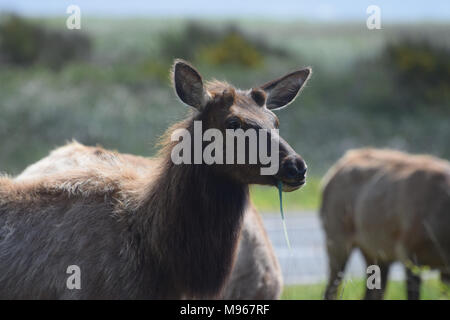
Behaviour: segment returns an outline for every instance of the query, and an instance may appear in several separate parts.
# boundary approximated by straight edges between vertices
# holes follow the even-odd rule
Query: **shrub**
[[[1,60],[3,63],[19,65],[29,65],[35,63],[38,59],[43,46],[42,42],[45,33],[43,29],[33,25],[22,19],[16,16],[6,17],[4,22],[0,26],[0,46]]]
[[[263,56],[259,51],[242,37],[242,35],[237,33],[231,33],[226,36],[218,43],[202,48],[199,54],[202,60],[213,65],[219,65],[234,64],[245,67],[259,67],[263,65]]]
[[[392,74],[397,87],[405,97],[410,105],[417,107],[424,106],[442,111],[450,112],[450,50],[445,47],[437,45],[427,40],[419,40],[413,41],[408,39],[404,39],[394,43],[390,43],[386,46],[382,55],[382,61]]]
[[[29,66],[35,64],[41,64],[56,69],[73,60],[80,60],[89,58],[91,48],[91,41],[86,35],[76,30],[67,30],[61,31],[49,30],[34,23],[34,24],[19,17],[12,15],[4,18],[0,26],[0,63],[21,66]]]
[[[161,57],[166,60],[171,60],[182,57],[188,60],[193,60],[199,47],[213,43],[221,36],[219,32],[213,29],[205,27],[204,25],[194,22],[188,22],[183,29],[179,32],[172,30],[162,33],[159,38]]]
[[[221,65],[234,64],[238,66],[249,67],[258,67],[263,65],[264,58],[270,55],[275,56],[288,57],[288,52],[280,48],[275,48],[269,45],[263,40],[245,33],[235,26],[231,25],[220,29],[194,22],[188,22],[182,30],[178,32],[174,30],[161,34],[160,39],[160,54],[162,59],[169,60],[182,57],[187,60],[205,60],[209,63],[215,65]]]
[[[363,111],[368,111],[372,113],[381,113],[394,118],[398,118],[410,113],[422,114],[425,112],[450,113],[450,61],[448,57],[450,53],[449,49],[437,45],[425,40],[412,41],[405,38],[392,42],[387,42],[378,57],[358,60],[354,65],[338,83],[347,83],[348,89],[343,90],[346,94],[346,98],[342,102],[347,105],[356,106]],[[341,94],[332,95],[338,102]],[[332,83],[333,88],[339,87]]]

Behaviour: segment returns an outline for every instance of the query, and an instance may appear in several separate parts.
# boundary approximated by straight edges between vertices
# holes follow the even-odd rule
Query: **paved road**
[[[279,213],[273,213],[263,214],[263,220],[280,262],[286,284],[313,283],[326,280],[327,274],[327,258],[324,243],[324,234],[321,228],[317,214],[313,212],[291,213],[287,212],[286,218],[288,233],[291,244],[292,250],[289,250],[284,237],[281,219]],[[365,274],[365,263],[359,251],[355,250],[347,267],[346,274],[357,277],[363,277]],[[404,273],[401,264],[394,264],[390,271],[390,279],[404,279]]]

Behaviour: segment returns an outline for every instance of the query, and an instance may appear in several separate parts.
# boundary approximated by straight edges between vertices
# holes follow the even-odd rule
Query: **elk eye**
[[[232,118],[228,120],[227,120],[226,124],[226,128],[229,129],[235,130],[241,128],[241,121],[237,118]]]

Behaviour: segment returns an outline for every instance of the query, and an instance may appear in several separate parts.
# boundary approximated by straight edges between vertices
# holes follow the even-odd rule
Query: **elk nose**
[[[307,168],[306,164],[303,160],[297,159],[293,159],[286,164],[285,170],[286,174],[286,178],[294,180],[301,180],[305,179]]]

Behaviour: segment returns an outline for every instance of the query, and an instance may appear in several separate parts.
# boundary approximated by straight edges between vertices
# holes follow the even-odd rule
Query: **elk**
[[[320,215],[326,235],[326,244],[329,261],[329,278],[325,293],[325,299],[334,299],[350,254],[354,248],[359,248],[365,258],[367,265],[379,265],[380,271],[381,289],[366,289],[365,299],[383,299],[390,265],[396,261],[402,262],[406,268],[407,280],[407,299],[418,299],[420,295],[420,275],[412,271],[412,266],[427,266],[440,270],[442,280],[450,280],[450,162],[427,155],[411,155],[399,151],[369,148],[349,151],[330,169],[324,179],[324,187]]]
[[[78,168],[28,179],[13,179],[3,175],[0,180],[0,298],[27,299],[149,299],[214,298],[219,296],[231,272],[245,210],[248,206],[248,189],[250,184],[277,185],[280,180],[286,192],[298,189],[306,182],[306,163],[274,130],[270,130],[267,143],[273,139],[279,140],[279,150],[276,155],[280,163],[279,170],[272,175],[262,175],[260,170],[266,165],[259,161],[255,164],[174,164],[171,154],[178,141],[168,139],[176,129],[184,129],[193,135],[194,121],[201,121],[203,130],[213,128],[223,132],[227,129],[256,127],[266,129],[278,128],[278,119],[272,111],[286,106],[295,99],[311,74],[309,68],[296,71],[258,87],[245,91],[237,89],[226,83],[216,81],[205,83],[196,69],[183,60],[176,60],[172,70],[173,87],[182,102],[192,107],[192,111],[187,118],[169,128],[159,154],[160,161],[155,169],[148,172],[137,171],[131,162],[115,157],[107,161],[117,162],[120,168],[102,164]],[[81,289],[68,289],[66,269],[75,264],[81,271]]]
[[[232,300],[253,299],[262,299],[273,300],[279,298],[283,284],[281,270],[270,241],[268,237],[261,219],[256,209],[250,202],[246,209],[238,246],[237,256],[229,279],[226,283],[220,297]],[[155,169],[161,160],[157,158],[150,158],[110,151],[98,146],[94,147],[86,146],[74,141],[52,151],[50,155],[27,167],[21,174],[16,177],[16,181],[39,178],[44,175],[67,172],[75,168],[95,167],[99,164],[113,167],[117,170],[121,169],[121,163],[126,162],[131,165],[133,169],[141,173],[145,173]]]

